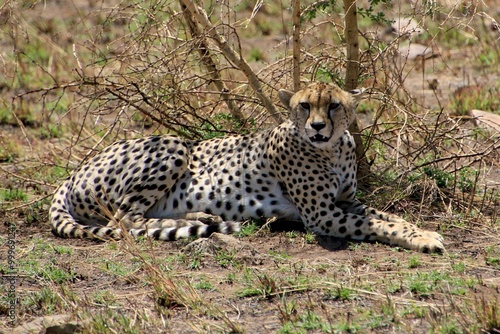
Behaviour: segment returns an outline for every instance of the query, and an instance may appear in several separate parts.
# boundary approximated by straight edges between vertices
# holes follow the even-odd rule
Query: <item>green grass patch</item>
[[[135,268],[130,268],[130,266],[125,263],[106,260],[101,264],[100,268],[111,274],[116,275],[114,276],[124,277],[128,276]]]
[[[70,270],[65,269],[61,268],[58,265],[52,264],[46,265],[42,268],[38,268],[38,274],[48,282],[52,282],[56,284],[61,284],[66,282],[70,282],[74,280],[76,276],[76,274]]]
[[[486,264],[493,267],[494,268],[500,270],[500,249],[497,247],[493,246],[489,246],[485,248],[486,256]]]
[[[23,307],[29,309],[47,314],[54,314],[56,313],[65,306],[65,302],[59,293],[55,291],[50,287],[45,287],[36,292],[31,293],[22,301]]]
[[[27,193],[20,189],[0,189],[0,201],[8,202],[25,201],[29,198],[28,197]]]
[[[63,137],[64,133],[63,127],[60,125],[54,124],[50,124],[46,126],[48,127],[41,128],[39,131],[39,135],[40,139],[45,140],[43,139],[59,138]]]
[[[110,306],[117,305],[116,300],[116,298],[113,292],[108,290],[97,290],[92,293],[90,297],[93,302],[102,305]]]
[[[324,294],[324,298],[329,299],[345,301],[353,300],[356,296],[356,295],[353,290],[350,289],[342,286],[339,287],[326,290]]]
[[[411,256],[409,260],[408,268],[416,268],[420,266],[421,264],[420,256],[416,255],[415,256]]]
[[[90,312],[86,314],[86,317],[92,320],[84,325],[83,332],[90,333],[112,333],[135,334],[139,334],[145,332],[141,325],[144,321],[148,322],[148,317],[140,311],[135,313],[135,316],[132,317],[122,311],[111,308],[105,308],[104,310],[100,310],[96,312]]]
[[[278,333],[282,334],[301,333],[315,332],[326,333],[331,333],[333,329],[331,325],[328,321],[321,317],[317,314],[309,310],[299,315],[296,320],[292,321],[288,321],[283,324],[281,329],[278,330]],[[343,326],[344,325],[337,324],[335,329],[345,331],[349,329]]]
[[[197,281],[193,283],[193,287],[199,290],[211,290],[211,291],[215,290],[214,286],[206,277],[202,275],[203,276],[199,277]]]
[[[241,224],[241,228],[239,232],[235,234],[239,237],[246,237],[254,235],[258,230],[259,230],[260,226],[257,222],[253,221],[249,221],[251,222]]]
[[[215,255],[215,260],[220,266],[224,268],[237,266],[238,264],[235,259],[235,253],[237,253],[233,250],[234,251],[219,250]]]
[[[500,114],[500,84],[496,83],[491,85],[477,86],[465,86],[459,88],[453,93],[449,108],[459,115],[467,115],[473,109],[477,109],[485,111],[489,111],[495,113]]]

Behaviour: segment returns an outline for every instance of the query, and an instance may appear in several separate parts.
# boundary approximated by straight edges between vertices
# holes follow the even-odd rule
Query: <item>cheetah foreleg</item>
[[[426,253],[431,253],[435,252],[439,253],[443,253],[445,249],[443,245],[443,237],[437,232],[423,230],[410,223],[403,220],[402,222],[393,222],[371,218],[369,220],[369,233],[374,236],[376,240],[414,250],[420,251]]]
[[[423,230],[408,222],[402,218],[396,215],[381,211],[363,204],[356,200],[351,201],[337,201],[337,206],[344,211],[356,215],[366,216],[369,220],[368,226],[376,232],[357,230],[357,233],[361,233],[364,235],[370,235],[369,240],[376,240],[407,248],[424,252],[438,252],[440,253],[444,251],[443,238],[439,233],[430,231]],[[357,238],[354,234],[353,239],[363,239]],[[360,224],[360,220],[355,224]]]
[[[358,240],[377,241],[399,246],[406,248],[423,252],[437,252],[442,253],[444,249],[442,236],[436,232],[426,231],[421,229],[416,226],[397,217],[399,221],[393,222],[358,214],[345,212],[345,208],[335,207],[329,216],[324,216],[317,220],[313,218],[309,220],[305,216],[306,227],[309,231],[322,235],[328,235]]]
[[[396,215],[385,212],[365,205],[356,200],[351,201],[340,201],[336,202],[336,205],[346,212],[352,213],[358,215],[363,215],[368,217],[385,221],[390,222],[402,223],[407,221],[402,218]]]

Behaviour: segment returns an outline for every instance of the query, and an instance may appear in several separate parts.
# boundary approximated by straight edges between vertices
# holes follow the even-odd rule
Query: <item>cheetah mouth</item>
[[[315,135],[309,138],[313,143],[316,142],[326,142],[331,138],[318,134]]]

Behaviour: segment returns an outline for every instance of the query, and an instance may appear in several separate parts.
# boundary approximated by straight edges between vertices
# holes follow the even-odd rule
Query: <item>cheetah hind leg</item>
[[[120,206],[107,226],[118,231],[120,235],[124,229],[134,237],[144,236],[148,236],[156,240],[169,241],[192,237],[207,237],[216,232],[225,234],[229,234],[239,231],[239,224],[234,222],[223,222],[221,218],[201,213],[189,213],[177,215],[166,218],[160,218],[148,217],[147,213],[151,206],[156,203],[161,194],[152,192],[132,192],[124,196],[120,201]]]
[[[209,214],[202,212],[191,212],[193,213],[188,213],[180,215],[178,215],[172,218],[179,219],[194,220],[210,225],[218,223],[223,223],[223,219],[219,216]]]
[[[106,227],[115,228],[123,227],[128,230],[133,229],[150,228],[166,228],[181,227],[204,224],[209,225],[220,223],[224,223],[221,217],[200,212],[193,212],[195,213],[190,213],[174,215],[168,218],[154,218],[132,217],[126,216],[119,220],[115,219],[110,220]]]

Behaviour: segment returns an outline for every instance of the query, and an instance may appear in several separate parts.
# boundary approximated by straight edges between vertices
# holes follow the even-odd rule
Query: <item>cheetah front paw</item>
[[[437,253],[442,254],[445,250],[443,243],[444,239],[439,233],[435,232],[428,231],[424,231],[413,237],[410,241],[410,248],[425,253]]]
[[[444,240],[444,237],[440,234],[436,232],[430,231],[424,231],[422,235],[428,238],[432,238],[437,240],[441,242],[441,244]]]

